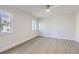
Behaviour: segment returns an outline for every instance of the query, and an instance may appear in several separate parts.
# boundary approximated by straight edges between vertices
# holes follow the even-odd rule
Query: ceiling
[[[78,11],[79,11],[79,5],[52,5],[51,4],[50,9],[52,11],[48,12],[45,11],[46,7],[45,5],[16,5],[12,6],[15,7],[29,13],[37,17],[43,18],[47,17],[51,15],[62,14],[74,13]]]

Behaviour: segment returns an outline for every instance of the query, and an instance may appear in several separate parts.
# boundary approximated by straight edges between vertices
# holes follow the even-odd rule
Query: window
[[[38,31],[39,29],[39,25],[38,20],[32,20],[32,30],[34,31]]]
[[[11,14],[5,11],[1,10],[0,11],[0,32],[5,32],[3,33],[8,32],[12,32],[12,26],[13,28],[12,23],[12,18]]]

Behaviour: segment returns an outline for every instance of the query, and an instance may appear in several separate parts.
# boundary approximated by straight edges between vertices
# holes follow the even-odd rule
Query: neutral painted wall
[[[1,52],[16,45],[28,40],[32,38],[37,36],[37,33],[33,32],[32,29],[32,22],[33,16],[27,13],[23,12],[23,11],[16,8],[15,8],[8,6],[0,6],[0,9],[2,9],[12,14],[13,16],[13,33],[3,34],[0,33],[0,52]]]
[[[76,17],[76,41],[79,42],[79,12],[77,12]]]
[[[61,15],[63,14],[59,14],[57,15],[52,15],[49,17],[45,19],[40,20],[39,23],[40,21],[40,27],[39,25],[40,29],[40,35],[54,38],[67,39],[74,40],[75,38],[75,14],[65,14]]]

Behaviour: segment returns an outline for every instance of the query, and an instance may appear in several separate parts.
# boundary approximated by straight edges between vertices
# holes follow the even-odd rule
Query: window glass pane
[[[8,13],[8,12],[1,10],[0,11],[0,32],[12,32],[12,26],[13,28],[12,23],[12,18],[11,14]]]
[[[37,24],[39,24],[37,20],[32,20],[32,30],[37,31],[38,31],[38,29],[39,25]]]

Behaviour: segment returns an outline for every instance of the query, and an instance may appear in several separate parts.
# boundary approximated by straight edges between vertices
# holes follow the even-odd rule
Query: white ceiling
[[[56,5],[58,6],[54,5],[52,5],[51,4],[50,9],[52,11],[48,12],[45,11],[46,7],[45,5],[14,5],[16,6],[12,6],[18,8],[33,15],[37,17],[39,17],[43,18],[47,17],[51,15],[59,14],[72,13],[79,11],[79,5]]]

